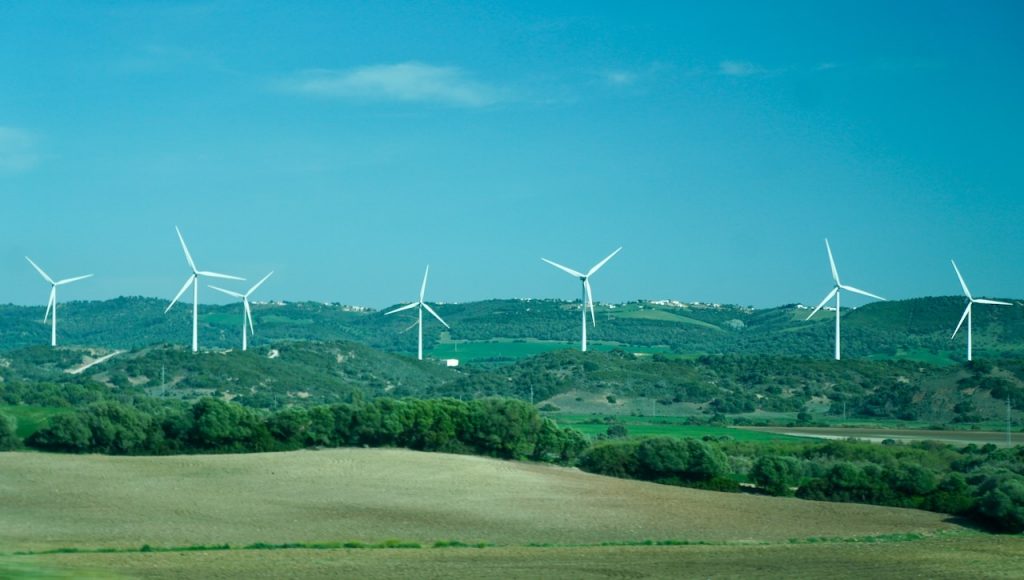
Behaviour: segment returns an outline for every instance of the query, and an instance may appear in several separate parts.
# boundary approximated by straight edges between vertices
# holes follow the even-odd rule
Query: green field
[[[685,418],[677,417],[652,417],[616,416],[616,422],[625,425],[630,436],[667,436],[683,438],[701,438],[705,436],[722,437],[729,437],[738,441],[798,441],[807,439],[799,437],[718,426],[700,425],[688,425]],[[572,428],[591,436],[606,433],[609,423],[602,421],[604,416],[554,413],[547,415],[557,422],[559,426]]]
[[[573,350],[579,349],[579,342],[546,341],[529,339],[496,339],[485,341],[454,341],[442,342],[428,352],[431,357],[441,359],[457,359],[468,362],[491,360],[505,360],[512,361],[552,351],[568,349]],[[634,353],[656,353],[669,352],[667,347],[649,347],[590,341],[587,349],[599,351],[625,350]]]
[[[73,412],[75,409],[62,407],[46,407],[26,405],[17,405],[13,406],[5,405],[0,405],[0,413],[13,417],[17,422],[17,433],[18,437],[23,438],[27,437],[42,427],[49,418],[58,414]]]
[[[962,364],[961,362],[953,358],[953,353],[948,351],[938,353],[922,349],[900,349],[894,356],[874,355],[866,357],[871,360],[907,360],[931,365],[940,367],[944,367]]]
[[[672,322],[695,325],[714,331],[722,331],[722,329],[712,324],[706,322],[676,314],[665,310],[644,308],[636,310],[616,310],[611,316],[614,318],[624,318],[668,322]]]

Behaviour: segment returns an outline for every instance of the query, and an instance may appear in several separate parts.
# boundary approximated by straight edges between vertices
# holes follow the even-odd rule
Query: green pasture
[[[630,437],[656,436],[666,436],[682,438],[701,438],[705,436],[721,437],[726,436],[738,441],[753,441],[757,442],[778,441],[800,441],[806,438],[708,425],[687,425],[683,417],[650,417],[620,416],[615,419],[627,428]],[[604,415],[554,414],[547,415],[560,426],[575,429],[587,435],[592,436],[606,433],[610,423],[604,422]]]
[[[665,310],[644,308],[646,309],[628,310],[616,310],[611,316],[618,318],[624,318],[670,322],[695,325],[712,330],[721,331],[722,329],[712,324],[706,322],[676,314]]]
[[[68,413],[75,410],[71,408],[59,407],[48,407],[25,405],[0,405],[0,413],[13,417],[17,422],[17,433],[18,437],[23,438],[27,437],[44,426],[50,417],[60,414]]]
[[[548,341],[529,339],[496,339],[485,341],[451,341],[441,342],[428,352],[431,357],[441,359],[456,359],[467,362],[502,359],[511,361],[534,356],[552,351],[579,348],[579,342]],[[599,351],[623,350],[634,353],[657,353],[668,352],[668,347],[649,347],[606,342],[588,342],[588,349]]]

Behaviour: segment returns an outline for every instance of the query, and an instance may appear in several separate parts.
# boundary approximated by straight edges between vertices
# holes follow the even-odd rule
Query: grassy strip
[[[60,548],[37,551],[19,551],[6,555],[13,556],[68,554],[178,552],[200,551],[309,549],[318,550],[359,549],[422,549],[423,544],[392,539],[377,543],[355,542],[319,542],[269,543],[259,542],[236,547],[226,544],[156,547],[145,544],[138,548],[131,547],[117,548]],[[588,544],[529,543],[523,547],[540,548],[569,547],[574,548],[652,546],[710,546],[808,544],[861,543],[889,543],[910,542],[943,537],[976,535],[980,532],[955,530],[928,534],[916,533],[900,533],[869,536],[792,538],[786,541],[727,541],[679,540],[650,540],[607,542]],[[456,540],[436,541],[430,547],[435,549],[454,548],[471,548],[482,549],[496,546],[496,544],[482,542],[467,543]]]

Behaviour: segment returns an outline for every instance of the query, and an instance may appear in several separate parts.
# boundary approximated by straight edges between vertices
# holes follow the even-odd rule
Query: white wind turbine
[[[596,317],[594,310],[591,287],[588,279],[595,273],[622,249],[621,246],[594,266],[585,274],[579,272],[544,258],[542,260],[558,268],[579,279],[582,284],[582,300],[581,298],[582,328],[581,349],[584,353],[587,349],[587,334],[586,317],[587,307],[589,306],[592,320],[592,324],[596,326]]]
[[[86,275],[55,281],[47,274],[34,262],[26,255],[26,259],[45,280],[51,285],[51,289],[46,311],[43,322],[45,323],[52,313],[51,342],[51,346],[55,347],[57,343],[57,298],[56,294],[58,286],[67,284],[91,277],[93,274]]]
[[[833,278],[835,285],[832,289],[815,309],[811,313],[806,319],[809,320],[834,296],[835,300],[836,324],[835,341],[835,359],[840,361],[840,290],[846,290],[858,294],[884,301],[885,299],[876,295],[841,283],[828,240],[826,238],[825,241]]]
[[[242,349],[243,352],[247,350],[248,332],[251,331],[255,335],[252,315],[248,297],[274,273],[270,272],[262,279],[253,286],[244,294],[210,285],[211,288],[233,297],[239,298],[243,300]]]
[[[998,301],[979,298],[977,299],[973,298],[955,262],[951,260],[952,264],[957,275],[965,295],[968,299],[968,303],[962,316],[951,338],[954,339],[963,324],[965,319],[967,320],[967,355],[968,361],[972,361],[972,305],[977,304],[1002,305],[1011,306],[1012,304],[1005,302]]]
[[[192,272],[181,289],[165,310],[165,313],[169,311],[191,285],[193,286],[193,318],[192,351],[197,353],[198,349],[198,278],[202,276],[216,278],[235,280],[244,280],[244,278],[207,271],[202,271],[198,270],[189,252],[182,235],[179,229],[175,226],[176,231],[182,246],[188,264]]]
[[[424,301],[425,291],[429,269],[429,264],[425,272],[418,301],[410,303],[385,313],[387,315],[418,307],[418,336],[418,360],[423,360],[423,310],[424,308],[447,328],[451,327]]]

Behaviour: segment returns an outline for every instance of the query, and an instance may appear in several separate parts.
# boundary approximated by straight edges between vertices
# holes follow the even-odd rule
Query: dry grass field
[[[848,570],[853,575],[954,576],[974,565],[975,575],[1024,572],[1015,556],[1024,552],[1021,540],[965,532],[942,515],[918,511],[700,491],[604,477],[559,467],[401,450],[339,449],[267,454],[154,457],[75,456],[32,453],[0,453],[0,555],[0,571],[38,568],[42,575],[92,570],[127,577],[472,577],[501,575],[506,577],[819,576]],[[298,549],[12,555],[18,551],[113,548],[138,549],[145,544],[156,548],[229,544],[235,548],[255,543],[382,542],[391,539],[419,543],[422,549]],[[925,539],[881,540],[872,543],[822,542],[812,539],[907,534],[922,534]],[[712,545],[654,546],[600,546],[608,542],[633,543],[648,540],[706,542]],[[445,540],[491,544],[485,548],[432,548],[434,542]]]

